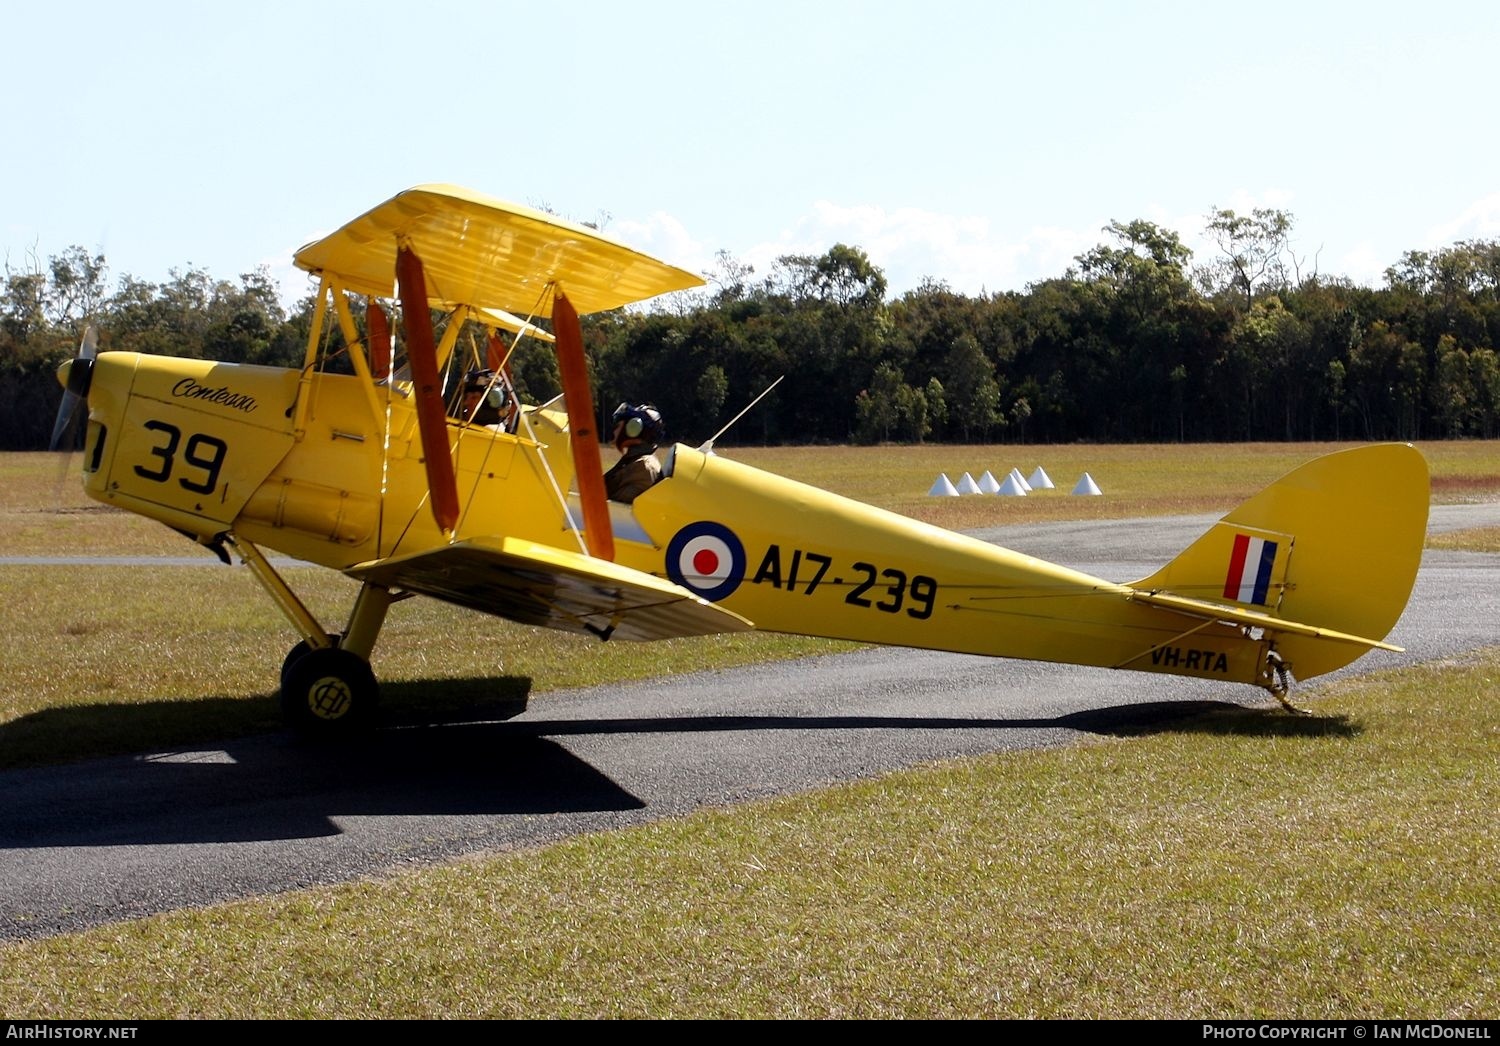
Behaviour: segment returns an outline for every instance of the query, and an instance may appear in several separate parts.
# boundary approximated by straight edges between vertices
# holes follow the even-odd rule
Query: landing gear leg
[[[379,689],[368,660],[393,597],[386,588],[365,583],[355,603],[346,632],[341,636],[326,631],[261,553],[251,542],[228,534],[229,541],[303,639],[288,654],[282,666],[280,705],[288,725],[307,735],[326,738],[343,736],[369,725],[378,704]]]

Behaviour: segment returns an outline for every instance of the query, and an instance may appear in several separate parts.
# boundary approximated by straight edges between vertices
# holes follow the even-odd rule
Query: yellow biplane
[[[1314,459],[1234,510],[1156,574],[1132,584],[1116,584],[826,493],[681,444],[661,451],[662,479],[628,505],[608,502],[578,315],[617,308],[703,282],[587,228],[453,186],[425,185],[400,194],[296,253],[295,263],[321,280],[303,367],[293,370],[94,350],[91,342],[59,372],[66,389],[57,431],[80,400],[88,402],[83,481],[92,498],[156,519],[226,556],[226,546],[242,558],[301,637],[282,666],[282,706],[290,722],[309,733],[337,733],[369,720],[379,692],[369,661],[391,602],[418,593],[517,621],[616,639],[643,640],[757,628],[879,643],[1185,675],[1257,685],[1284,699],[1289,680],[1327,673],[1378,647],[1401,614],[1415,579],[1426,526],[1428,483],[1424,459],[1408,445],[1374,445]],[[525,405],[500,425],[454,416],[443,386],[464,330],[485,332],[487,362],[503,376],[508,352],[524,337],[555,341],[564,407]],[[361,585],[343,632],[327,630],[298,598],[261,548],[342,571]],[[338,354],[327,351],[332,329],[343,336]]]

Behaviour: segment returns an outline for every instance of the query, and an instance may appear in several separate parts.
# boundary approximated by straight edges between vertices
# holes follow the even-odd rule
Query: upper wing
[[[550,318],[552,305],[549,284],[560,283],[579,314],[611,309],[673,291],[703,285],[699,277],[635,251],[594,230],[544,213],[451,185],[424,185],[405,191],[325,237],[299,249],[293,261],[306,271],[335,273],[352,292],[388,297],[392,294],[397,242],[405,239],[422,261],[430,294],[444,300]]]
[[[427,595],[521,622],[607,638],[645,640],[746,630],[754,626],[746,619],[720,608],[661,578],[605,561],[515,538],[481,539],[463,541],[408,556],[373,561],[353,567],[346,572],[357,579]]]

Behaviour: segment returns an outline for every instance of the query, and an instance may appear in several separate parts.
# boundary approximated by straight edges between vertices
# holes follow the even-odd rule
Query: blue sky
[[[1059,274],[1115,220],[1150,219],[1178,232],[1206,263],[1214,250],[1200,235],[1211,207],[1281,207],[1295,215],[1294,246],[1305,267],[1375,285],[1404,251],[1500,235],[1500,135],[1495,132],[1500,6],[1488,3],[1091,3],[927,2],[587,3],[317,3],[5,3],[7,146],[0,167],[0,255],[14,269],[77,244],[107,255],[111,272],[159,282],[172,267],[200,266],[222,279],[269,264],[290,301],[308,290],[288,262],[294,249],[414,183],[451,182],[605,226],[615,237],[695,271],[709,267],[720,248],[765,272],[780,253],[820,253],[838,241],[863,247],[900,293],[932,275],[967,293],[1014,289]]]

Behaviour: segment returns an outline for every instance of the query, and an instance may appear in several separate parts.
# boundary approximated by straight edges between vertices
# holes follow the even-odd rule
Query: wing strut
[[[396,272],[402,308],[402,323],[413,380],[415,403],[433,513],[439,528],[446,534],[451,534],[459,516],[458,494],[448,438],[446,416],[436,358],[436,350],[430,316],[423,267],[418,255],[402,244],[397,253]]]
[[[610,561],[614,560],[614,547],[603,480],[603,469],[596,427],[595,414],[578,314],[559,287],[556,291],[552,315],[556,348],[568,417],[576,477],[583,509],[586,542],[591,555]]]
[[[375,382],[383,382],[389,377],[391,360],[391,330],[384,308],[371,296],[367,301],[367,321],[370,363],[370,369]]]

